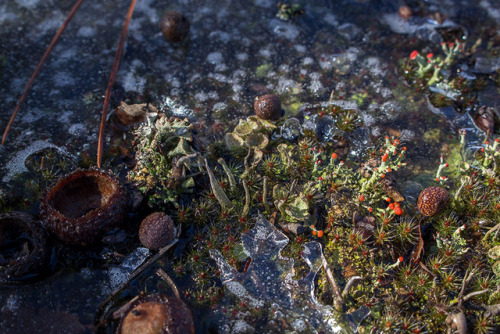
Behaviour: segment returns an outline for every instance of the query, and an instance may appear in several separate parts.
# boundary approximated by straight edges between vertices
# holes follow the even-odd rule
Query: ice
[[[4,168],[7,170],[7,174],[1,180],[6,183],[10,181],[14,176],[20,174],[24,172],[29,172],[25,164],[26,159],[31,155],[40,151],[47,148],[55,148],[64,155],[76,160],[73,156],[69,154],[66,150],[46,141],[41,140],[37,140],[24,149],[18,152],[12,159],[8,161]]]
[[[280,128],[280,134],[284,139],[292,141],[300,135],[302,134],[302,131],[300,123],[296,118],[288,118]]]
[[[485,74],[492,73],[500,69],[500,57],[491,59],[483,57],[478,57],[475,59],[475,63],[474,72],[479,73],[483,73]]]
[[[82,135],[86,133],[87,129],[85,125],[80,123],[76,123],[76,124],[71,125],[69,129],[68,128],[68,133],[74,136],[78,136]]]
[[[178,117],[192,117],[194,114],[193,110],[185,106],[178,103],[171,98],[170,97],[166,97],[163,104],[162,103],[161,109],[164,111],[169,111],[174,115]]]
[[[19,309],[20,306],[22,302],[21,297],[18,295],[11,294],[5,302],[5,304],[2,308],[1,311],[3,312],[7,311],[14,312]]]
[[[33,7],[37,6],[40,1],[41,0],[16,0],[17,3],[22,7],[31,8],[35,8]]]
[[[251,303],[251,307],[269,307],[274,319],[287,324],[288,328],[297,333],[317,333],[321,331],[332,333],[341,333],[343,329],[335,319],[332,307],[323,305],[318,302],[314,293],[314,280],[322,265],[322,248],[320,243],[314,241],[306,244],[302,253],[302,257],[309,266],[310,271],[304,278],[297,280],[293,279],[294,265],[294,259],[282,257],[281,252],[287,245],[290,239],[267,221],[260,213],[257,217],[255,227],[242,236],[243,251],[252,259],[246,272],[240,274],[224,260],[220,252],[216,250],[210,250],[210,255],[216,262],[221,272],[221,279],[226,288],[240,299]],[[227,328],[228,319],[222,319],[226,326],[222,322],[219,329],[224,332],[238,333],[237,326],[233,326],[232,331]],[[361,318],[367,315],[367,311],[363,309],[360,313],[364,314]],[[257,332],[266,329],[256,328]],[[347,327],[347,322],[341,326]]]
[[[337,26],[339,24],[338,20],[336,16],[330,13],[327,13],[324,17],[324,21],[329,24],[333,26]]]
[[[223,59],[222,53],[220,52],[212,52],[207,55],[206,60],[210,63],[216,65],[222,63]]]
[[[298,28],[294,25],[290,23],[284,22],[278,19],[273,19],[269,21],[269,27],[272,31],[275,34],[279,37],[283,37],[287,39],[292,41],[296,39],[299,35],[300,33]]]
[[[149,249],[141,247],[139,247],[127,256],[122,262],[120,266],[114,267],[110,267],[108,270],[108,275],[111,288],[113,290],[120,286],[122,284],[129,278],[133,271],[143,263],[149,255],[150,253]]]

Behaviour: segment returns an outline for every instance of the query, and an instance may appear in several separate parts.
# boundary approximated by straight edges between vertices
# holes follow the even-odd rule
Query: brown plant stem
[[[68,14],[65,20],[60,27],[53,38],[38,64],[26,86],[21,97],[20,98],[10,119],[4,131],[1,144],[4,145],[6,138],[15,119],[19,111],[21,106],[27,95],[34,80],[40,71],[44,63],[50,54],[53,48],[57,42],[60,36],[63,32],[74,15],[79,7],[83,2],[85,0],[78,0],[74,5]]]
[[[334,304],[334,308],[339,312],[343,312],[344,304],[344,302],[338,286],[335,281],[333,274],[323,254],[322,255],[322,263],[323,269],[324,269],[328,280],[331,286],[334,297],[333,296]]]
[[[156,272],[157,275],[162,279],[167,282],[170,287],[173,291],[174,295],[180,300],[181,299],[179,291],[175,283],[170,277],[163,269],[159,268]]]
[[[109,105],[111,95],[111,91],[114,83],[116,74],[118,70],[119,65],[125,42],[129,23],[131,19],[135,6],[137,0],[132,0],[129,7],[127,15],[121,34],[120,39],[114,60],[111,72],[106,91],[102,114],[101,119],[99,137],[98,141],[97,160],[97,165],[100,169],[102,160],[105,129],[105,124],[107,116],[107,112]]]

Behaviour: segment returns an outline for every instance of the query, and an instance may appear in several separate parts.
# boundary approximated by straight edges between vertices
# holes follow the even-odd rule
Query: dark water
[[[151,102],[169,114],[190,118],[201,136],[211,140],[232,129],[239,119],[252,114],[254,97],[270,91],[280,95],[287,115],[293,116],[312,105],[327,101],[334,90],[334,98],[357,110],[364,123],[363,129],[351,136],[353,157],[359,153],[370,138],[389,134],[398,136],[409,147],[411,168],[406,178],[433,174],[442,154],[451,154],[450,142],[456,141],[458,128],[467,128],[471,133],[480,135],[467,114],[450,108],[440,110],[429,104],[426,95],[408,84],[400,73],[401,63],[414,50],[439,53],[441,43],[448,34],[457,34],[469,50],[476,45],[472,56],[463,61],[462,71],[476,77],[497,71],[500,67],[500,2],[492,0],[472,1],[406,1],[414,13],[407,21],[396,13],[405,1],[299,1],[305,13],[286,22],[276,18],[277,1],[258,0],[252,1],[169,1],[139,0],[130,25],[127,42],[113,93],[112,106],[123,100],[135,103]],[[24,170],[25,157],[43,147],[54,146],[61,148],[80,165],[95,164],[98,130],[104,93],[128,4],[124,1],[86,1],[69,25],[35,82],[13,126],[5,146],[0,147],[1,175],[0,205],[3,211],[13,207],[10,198],[23,198],[23,192],[37,193],[16,185],[16,175]],[[59,272],[36,284],[0,289],[0,331],[8,333],[25,332],[42,332],[41,323],[54,325],[43,329],[47,333],[73,332],[82,325],[90,332],[96,306],[110,293],[112,287],[108,269],[96,269],[83,263],[77,267]],[[0,96],[2,100],[0,123],[3,130],[32,72],[65,15],[73,5],[72,1],[4,0],[0,5]],[[161,14],[172,9],[182,11],[192,23],[188,39],[176,45],[165,41],[158,28]],[[478,102],[494,106],[500,103],[498,87],[490,82],[478,95]],[[27,203],[16,203],[15,208],[37,213],[38,204],[35,200]],[[482,68],[475,66],[479,57],[486,63]],[[111,164],[112,157],[107,155],[104,164]]]

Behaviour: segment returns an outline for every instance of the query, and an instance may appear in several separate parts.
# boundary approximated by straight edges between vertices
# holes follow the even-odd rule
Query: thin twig
[[[469,271],[469,269],[467,269],[463,280],[461,290],[458,299],[458,307],[461,308],[464,300],[464,294],[465,288],[469,281],[473,278],[474,274],[474,270]]]
[[[179,300],[181,299],[179,291],[175,283],[170,277],[163,269],[159,268],[156,272],[157,275],[169,284],[170,288],[172,289],[174,294]]]
[[[337,311],[342,311],[344,306],[342,295],[340,292],[339,288],[334,279],[333,274],[323,254],[322,255],[322,265],[324,270],[325,270],[327,278],[331,286],[333,294],[334,294],[334,307],[335,307]]]
[[[354,276],[350,278],[344,289],[342,293],[342,297],[345,298],[346,298],[349,293],[350,290],[355,283],[356,282],[364,279],[360,276]]]
[[[500,229],[500,223],[499,223],[487,231],[482,239],[482,241],[488,240],[486,239],[490,236],[489,235],[496,231]]]
[[[464,303],[465,302],[469,300],[469,299],[474,297],[485,293],[490,291],[490,289],[483,289],[485,290],[477,291],[470,293],[463,298]]]
[[[500,314],[500,304],[497,304],[493,305],[489,305],[491,306],[485,305],[482,306],[486,309],[485,315],[488,317],[494,317]]]
[[[262,201],[264,205],[266,212],[268,213],[270,212],[270,208],[268,203],[267,201],[268,183],[268,177],[266,176],[264,176],[263,181],[263,190]]]
[[[21,97],[18,102],[14,111],[4,131],[1,144],[4,145],[6,138],[15,119],[19,111],[21,106],[27,95],[34,80],[40,71],[44,63],[50,54],[53,48],[57,42],[60,36],[63,32],[74,15],[79,7],[83,2],[85,0],[78,0],[74,5],[52,40],[42,57],[32,75],[25,88]]]
[[[135,6],[137,0],[132,0],[129,7],[127,15],[121,34],[117,50],[115,56],[110,76],[108,83],[104,101],[102,114],[101,119],[99,137],[98,141],[97,160],[97,165],[100,169],[102,160],[105,128],[105,126],[112,88],[115,80],[116,73],[117,73],[127,34],[129,22],[130,22]]]

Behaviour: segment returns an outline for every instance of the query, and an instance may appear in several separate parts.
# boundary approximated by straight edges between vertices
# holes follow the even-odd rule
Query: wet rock
[[[162,18],[160,24],[161,30],[166,40],[173,42],[178,42],[183,40],[187,35],[190,29],[190,23],[188,19],[181,13],[177,11],[168,11]]]
[[[425,216],[433,216],[443,211],[449,205],[450,201],[450,197],[448,191],[443,188],[439,187],[428,187],[423,190],[420,194],[417,203],[417,207],[420,213]]]

